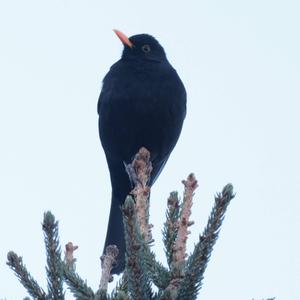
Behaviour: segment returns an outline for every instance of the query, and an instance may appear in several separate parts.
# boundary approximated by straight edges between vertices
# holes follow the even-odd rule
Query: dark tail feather
[[[122,215],[120,202],[112,197],[111,205],[108,228],[107,231],[105,244],[104,251],[108,245],[116,245],[119,251],[119,254],[117,260],[117,264],[112,270],[111,274],[118,274],[124,271],[125,265],[125,252],[126,250],[124,234],[124,228]]]

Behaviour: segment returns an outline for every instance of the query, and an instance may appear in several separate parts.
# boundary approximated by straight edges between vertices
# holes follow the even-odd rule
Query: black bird
[[[186,114],[186,92],[184,86],[177,73],[167,59],[164,49],[155,38],[147,34],[138,34],[129,38],[119,30],[114,30],[124,45],[124,48],[121,59],[112,66],[104,79],[101,93],[98,101],[99,129],[100,140],[104,149],[109,169],[112,188],[112,195],[110,215],[105,244],[105,248],[109,245],[116,245],[119,250],[118,264],[112,271],[113,275],[123,271],[125,266],[125,243],[122,216],[120,208],[132,188],[131,183],[124,165],[129,163],[141,147],[147,148],[150,152],[153,170],[151,174],[150,187],[154,183],[165,165],[179,137]]]

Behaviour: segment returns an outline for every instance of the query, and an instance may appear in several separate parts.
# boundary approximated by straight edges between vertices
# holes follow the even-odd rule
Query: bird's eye
[[[141,47],[143,48],[141,48],[144,53],[147,53],[151,51],[151,49],[149,45],[147,44],[146,44]]]

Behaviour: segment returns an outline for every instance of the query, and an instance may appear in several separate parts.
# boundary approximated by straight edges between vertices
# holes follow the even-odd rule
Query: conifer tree
[[[131,194],[126,199],[122,209],[125,232],[126,250],[126,267],[121,279],[116,285],[112,293],[107,293],[108,283],[112,281],[111,271],[118,255],[118,250],[115,245],[111,245],[106,248],[105,254],[101,257],[102,273],[98,291],[93,291],[75,270],[75,264],[74,251],[78,248],[70,242],[65,245],[65,256],[62,260],[58,231],[58,222],[50,211],[45,213],[42,226],[44,233],[47,258],[46,270],[47,282],[47,291],[44,290],[30,274],[23,262],[22,258],[13,252],[9,252],[7,264],[14,272],[31,297],[38,300],[65,300],[64,282],[76,300],[86,300],[191,300],[196,299],[202,286],[205,271],[213,249],[219,234],[226,210],[230,202],[234,197],[233,186],[229,183],[215,197],[215,202],[206,226],[200,235],[192,253],[188,256],[186,252],[186,245],[190,227],[193,223],[190,218],[194,194],[197,187],[197,181],[194,175],[190,174],[187,179],[183,181],[184,191],[181,201],[177,192],[172,192],[167,201],[166,220],[162,231],[166,257],[168,266],[164,266],[159,262],[151,249],[153,242],[151,231],[152,226],[149,222],[149,201],[150,189],[148,185],[151,172],[150,154],[145,148],[141,148],[129,167],[131,179],[134,179],[135,186]],[[157,287],[156,291],[152,290],[153,284]]]

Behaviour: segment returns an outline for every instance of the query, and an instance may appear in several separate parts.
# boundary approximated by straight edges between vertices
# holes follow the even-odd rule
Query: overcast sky
[[[161,234],[168,194],[173,190],[183,191],[181,181],[191,172],[195,173],[199,183],[193,208],[192,218],[195,222],[188,244],[189,253],[206,223],[213,201],[214,194],[229,182],[233,183],[237,195],[229,207],[219,238],[207,269],[201,294],[203,300],[223,299],[238,300],[260,299],[275,296],[280,300],[300,300],[300,172],[300,143],[299,139],[300,119],[300,76],[299,1],[257,1],[147,1],[10,0],[0,2],[0,200],[0,299],[21,299],[27,294],[6,264],[6,254],[11,249],[23,256],[25,264],[39,283],[46,288],[45,255],[41,223],[45,210],[51,210],[59,221],[61,244],[71,241],[80,246],[76,253],[78,273],[96,290],[100,280],[100,257],[105,236],[110,204],[110,182],[104,154],[99,142],[96,107],[102,79],[111,66],[120,56],[123,47],[111,29],[117,28],[130,36],[139,33],[149,33],[155,36],[164,47],[169,59],[183,80],[188,94],[188,112],[181,137],[165,169],[151,191],[151,221],[154,225],[155,250],[160,260],[165,262]]]

